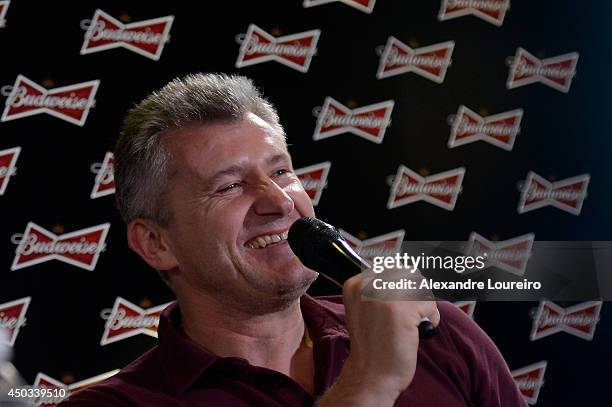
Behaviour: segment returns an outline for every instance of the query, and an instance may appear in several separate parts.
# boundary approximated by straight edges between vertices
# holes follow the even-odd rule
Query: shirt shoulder
[[[79,392],[72,395],[67,399],[59,404],[58,407],[131,407],[135,405],[124,399],[121,393],[115,392],[114,389],[99,385],[97,385],[79,391]]]
[[[452,377],[454,382],[461,387],[465,397],[471,399],[474,404],[495,407],[499,406],[510,407],[527,406],[510,372],[507,364],[494,342],[478,325],[470,316],[451,303],[441,301],[437,303],[441,318],[436,337],[421,342],[419,350],[419,356],[425,364],[430,363],[436,369],[443,369],[448,376]]]
[[[497,358],[502,356],[496,346],[491,339],[470,316],[453,304],[445,301],[438,301],[437,305],[441,318],[438,334],[440,340],[445,346],[449,346],[463,356],[476,361],[483,361],[482,358]],[[503,365],[506,365],[502,358]]]
[[[174,406],[172,399],[166,397],[162,391],[165,387],[162,377],[158,373],[161,369],[161,364],[159,360],[159,348],[156,346],[132,362],[115,375],[101,382],[78,391],[59,404],[57,407],[155,407],[161,405]]]

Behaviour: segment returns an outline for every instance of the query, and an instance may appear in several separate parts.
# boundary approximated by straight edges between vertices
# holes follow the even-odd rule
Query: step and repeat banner
[[[268,2],[147,3],[134,1],[50,2],[35,4],[18,0],[0,0],[0,207],[3,213],[0,231],[0,343],[25,383],[72,392],[108,377],[156,344],[159,314],[174,297],[155,272],[128,249],[124,226],[114,206],[113,148],[125,110],[173,78],[194,72],[238,73],[252,78],[279,110],[297,172],[321,218],[339,227],[349,243],[369,259],[410,246],[444,248],[447,242],[464,242],[470,250],[489,255],[485,265],[520,279],[531,268],[564,286],[562,270],[594,278],[588,290],[556,298],[531,297],[526,301],[485,301],[494,298],[462,299],[454,302],[488,333],[501,350],[528,404],[540,406],[612,405],[609,373],[612,368],[612,312],[606,296],[612,286],[610,265],[597,254],[610,252],[612,236],[612,140],[612,42],[612,5],[606,2],[499,0],[299,0]],[[311,287],[311,294],[339,294],[339,288],[321,278]],[[588,260],[575,260],[579,250]]]

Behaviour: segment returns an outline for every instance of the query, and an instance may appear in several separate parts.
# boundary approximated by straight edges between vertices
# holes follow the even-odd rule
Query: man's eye
[[[289,173],[291,171],[287,169],[281,169],[274,172],[275,175],[284,175]]]
[[[226,192],[236,188],[240,186],[240,185],[241,184],[236,182],[229,185],[220,189],[219,192]]]

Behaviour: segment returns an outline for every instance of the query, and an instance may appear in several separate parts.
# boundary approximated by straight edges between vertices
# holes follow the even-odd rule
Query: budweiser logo
[[[25,315],[30,303],[31,297],[26,297],[6,303],[0,304],[0,331],[4,331],[8,336],[0,336],[0,345],[3,344],[13,347],[20,329],[20,328],[27,324]]]
[[[64,397],[43,397],[37,398],[36,404],[42,407],[55,407],[64,399],[68,398],[71,394],[107,379],[119,372],[119,369],[116,369],[87,379],[72,383],[68,385],[41,372],[38,373],[35,379],[33,386],[34,388],[49,389],[64,389],[66,392]]]
[[[471,318],[473,318],[473,316],[476,304],[476,301],[458,301],[453,303],[455,306],[464,312]]]
[[[4,1],[0,1],[0,28],[4,28],[6,25],[6,19],[5,19],[8,8],[10,4],[10,1],[6,0]]]
[[[301,182],[304,189],[311,199],[313,206],[317,206],[321,197],[323,190],[327,185],[327,179],[331,165],[331,162],[324,162],[297,169],[294,172]]]
[[[540,60],[519,46],[511,63],[506,87],[510,89],[538,82],[544,84],[564,93],[568,92],[570,88],[572,80],[576,73],[576,67],[579,55],[575,52]]]
[[[468,15],[472,15],[496,26],[502,26],[507,11],[510,7],[510,0],[442,0],[438,16],[439,21],[443,21]]]
[[[15,84],[10,89],[2,116],[0,121],[4,122],[38,114],[44,113],[80,126],[84,125],[90,109],[95,103],[95,96],[100,80],[95,80],[58,88],[47,90],[28,79],[22,75],[18,75]]]
[[[15,235],[13,241],[17,243],[16,254],[10,270],[16,270],[55,259],[90,271],[95,269],[100,252],[105,248],[105,239],[110,227],[110,223],[103,224],[61,235],[56,235],[32,222],[28,222],[24,234],[20,236]]]
[[[115,192],[114,177],[114,158],[113,153],[107,152],[102,163],[94,163],[92,166],[92,170],[96,175],[94,185],[91,193],[90,198],[93,199],[112,194]]]
[[[120,297],[117,297],[112,310],[102,310],[101,317],[106,320],[105,329],[100,343],[102,346],[122,340],[136,335],[141,334],[157,337],[157,330],[161,313],[170,303],[168,303],[146,309],[141,308],[130,302]]]
[[[454,41],[449,41],[428,46],[414,49],[401,42],[396,37],[390,36],[380,58],[377,74],[377,78],[381,79],[409,72],[412,72],[416,74],[438,83],[443,83],[447,70],[451,63],[451,58],[454,47]]]
[[[584,201],[587,195],[587,190],[590,178],[589,174],[585,174],[551,183],[534,172],[530,171],[524,184],[521,192],[521,196],[518,207],[518,213],[523,213],[550,205],[557,208],[575,215],[579,215]]]
[[[340,2],[364,12],[370,14],[372,13],[376,0],[303,0],[303,7],[305,8],[312,7],[333,2]]]
[[[127,24],[122,23],[101,10],[97,8],[91,21],[85,19],[82,23],[83,28],[87,30],[80,54],[84,55],[120,47],[127,49],[153,60],[159,60],[165,44],[169,39],[169,32],[175,16],[168,16]]]
[[[520,131],[520,125],[523,114],[523,109],[517,109],[485,117],[482,117],[462,104],[454,118],[448,143],[449,148],[452,148],[480,140],[487,142],[508,151],[512,150],[517,135]]]
[[[530,338],[532,341],[561,332],[565,332],[589,341],[593,339],[598,321],[602,305],[602,301],[590,301],[581,303],[567,308],[563,308],[552,302],[548,301],[541,301],[533,322]]]
[[[547,361],[541,361],[513,371],[511,373],[518,387],[526,402],[532,405],[536,403],[537,401],[540,390],[544,382],[544,376],[547,365]]]
[[[340,230],[342,236],[353,249],[365,259],[372,263],[374,258],[380,256],[394,256],[401,252],[401,247],[405,232],[403,228],[392,232],[364,240],[360,240],[344,230]]]
[[[16,174],[16,163],[22,147],[15,147],[10,149],[0,150],[0,196],[3,195],[8,185],[10,178]]]
[[[312,58],[316,52],[316,47],[320,34],[320,30],[313,30],[281,37],[275,37],[269,34],[254,24],[250,24],[241,45],[238,57],[236,63],[236,67],[240,68],[268,61],[275,61],[304,73],[308,71]]]
[[[401,164],[394,179],[387,205],[388,210],[394,208],[419,201],[424,201],[450,211],[454,209],[459,194],[462,188],[462,182],[465,172],[465,168],[461,167],[430,176],[423,177],[405,166]]]
[[[317,125],[313,136],[313,140],[320,140],[348,132],[361,137],[378,144],[382,143],[386,129],[390,124],[392,109],[393,111],[394,101],[390,100],[354,109],[350,109],[337,101],[331,97],[327,97],[321,110],[318,116]]]
[[[533,233],[523,235],[503,241],[493,242],[487,239],[475,232],[471,232],[466,250],[466,254],[474,256],[481,256],[485,258],[486,267],[495,267],[519,276],[524,275],[531,252],[535,236]]]

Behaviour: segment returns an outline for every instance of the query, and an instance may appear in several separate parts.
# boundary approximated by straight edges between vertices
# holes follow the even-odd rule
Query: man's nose
[[[294,201],[281,187],[269,178],[262,181],[257,187],[257,196],[254,203],[254,209],[256,214],[261,215],[268,215],[275,214],[284,216],[292,212],[294,208]]]

